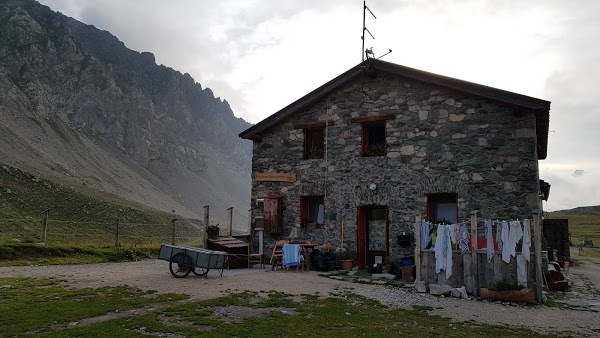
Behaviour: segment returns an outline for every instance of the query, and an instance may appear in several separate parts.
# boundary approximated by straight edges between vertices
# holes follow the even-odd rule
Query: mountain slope
[[[202,206],[211,204],[211,217],[220,221],[225,219],[226,208],[233,206],[237,216],[236,223],[244,225],[249,198],[251,143],[238,139],[237,134],[250,124],[235,117],[228,103],[215,97],[210,89],[202,87],[188,75],[155,63],[154,56],[148,52],[139,53],[129,49],[110,33],[79,22],[30,0],[1,1],[0,10],[0,155],[4,163],[53,179],[104,190],[161,210],[172,211],[187,217],[200,217]]]

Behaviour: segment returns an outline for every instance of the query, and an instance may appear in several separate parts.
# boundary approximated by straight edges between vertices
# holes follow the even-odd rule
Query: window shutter
[[[272,234],[281,234],[282,232],[283,219],[282,210],[283,210],[282,206],[283,196],[279,195],[275,195],[264,199],[264,224],[265,232]]]

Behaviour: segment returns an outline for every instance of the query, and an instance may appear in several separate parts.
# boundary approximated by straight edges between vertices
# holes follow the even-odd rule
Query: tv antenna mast
[[[362,62],[370,58],[375,58],[373,50],[373,47],[369,48],[370,49],[365,49],[365,32],[367,32],[371,37],[374,41],[375,38],[366,26],[366,12],[368,11],[373,17],[373,18],[377,19],[373,12],[368,8],[366,4],[366,0],[363,0],[363,27],[361,39],[362,41],[362,47],[361,52]],[[392,52],[390,48],[388,52],[376,58],[378,59]]]

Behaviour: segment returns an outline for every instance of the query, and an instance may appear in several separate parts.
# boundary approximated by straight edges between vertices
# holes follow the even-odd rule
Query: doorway
[[[358,264],[359,268],[363,268],[371,266],[377,262],[385,266],[388,256],[388,208],[385,206],[364,206],[358,208],[358,232],[357,236],[358,242],[357,252],[358,256]]]

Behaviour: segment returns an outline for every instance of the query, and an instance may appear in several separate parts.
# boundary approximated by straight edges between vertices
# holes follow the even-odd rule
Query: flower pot
[[[484,299],[505,301],[512,302],[517,302],[528,303],[532,304],[536,303],[534,290],[529,288],[525,288],[521,290],[516,290],[498,291],[490,290],[486,288],[480,288],[480,297]]]
[[[353,266],[353,260],[349,259],[341,259],[340,262],[341,269],[347,271],[351,270]]]

